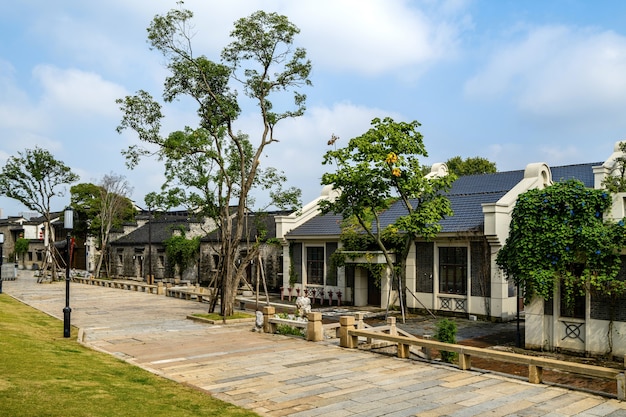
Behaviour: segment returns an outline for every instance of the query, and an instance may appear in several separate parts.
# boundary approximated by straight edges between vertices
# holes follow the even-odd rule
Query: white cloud
[[[578,121],[586,123],[614,118],[626,106],[626,61],[626,38],[613,32],[571,28],[563,26],[545,26],[530,30],[522,40],[502,45],[492,54],[484,68],[465,84],[465,93],[469,98],[494,99],[507,96],[523,114],[537,120],[561,120],[578,117]]]
[[[416,71],[415,66],[426,65],[455,55],[460,34],[467,24],[466,19],[462,14],[467,2],[463,0],[452,0],[434,5],[428,1],[388,0],[320,0],[310,1],[262,0],[215,2],[188,0],[183,6],[194,12],[195,36],[193,40],[196,51],[217,59],[221,50],[230,40],[229,35],[235,21],[260,9],[286,15],[301,31],[296,40],[297,45],[306,49],[316,69],[335,72],[346,72],[377,76],[389,72],[397,74],[407,70]],[[167,8],[155,9],[153,1],[130,2],[116,7],[132,9],[134,13],[144,16],[149,12],[163,14],[167,12]]]
[[[118,110],[114,100],[123,97],[126,93],[125,89],[114,83],[103,79],[101,75],[76,69],[62,69],[48,65],[40,65],[34,69],[34,75],[42,85],[44,89],[42,101],[46,107],[53,108],[57,110],[67,110],[82,114],[99,115],[113,117],[118,116]]]
[[[365,2],[356,0],[337,1],[325,0],[316,2],[298,3],[291,9],[287,8],[286,14],[298,22],[302,32],[302,41],[315,63],[328,71],[351,72],[368,75],[378,75],[389,72],[396,73],[411,66],[425,65],[450,56],[455,53],[458,31],[454,25],[436,18],[415,7],[413,3],[405,1],[388,1],[377,0]]]

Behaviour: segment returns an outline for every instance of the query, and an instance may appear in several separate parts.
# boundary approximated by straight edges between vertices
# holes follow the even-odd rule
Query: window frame
[[[325,246],[311,245],[306,245],[305,247],[306,265],[305,263],[307,285],[315,285],[324,286],[326,277],[325,270]],[[310,255],[314,250],[316,253],[316,257],[312,259]]]
[[[464,245],[462,246],[439,246],[437,251],[438,259],[438,289],[440,294],[446,294],[467,296],[468,292],[469,261],[468,246]],[[453,256],[449,256],[451,251],[453,251]]]

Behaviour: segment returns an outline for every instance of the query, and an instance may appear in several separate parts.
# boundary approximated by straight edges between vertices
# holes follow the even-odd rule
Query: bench
[[[201,289],[197,289],[193,287],[169,287],[171,288],[166,288],[165,292],[166,296],[184,299],[187,300],[191,300],[195,298],[198,302],[209,301],[213,295],[213,291],[206,292]]]

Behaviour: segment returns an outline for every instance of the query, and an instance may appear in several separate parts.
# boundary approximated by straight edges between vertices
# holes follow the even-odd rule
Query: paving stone
[[[75,284],[72,288],[72,324],[83,328],[86,344],[158,374],[202,389],[221,399],[270,417],[291,416],[305,417],[316,416],[453,416],[457,417],[486,416],[609,416],[626,417],[626,403],[602,397],[551,386],[531,384],[521,380],[477,371],[463,371],[448,365],[406,360],[356,349],[342,349],[331,341],[313,343],[290,337],[250,332],[249,326],[208,325],[187,320],[186,315],[204,312],[206,307],[200,303],[138,292]],[[64,302],[64,283],[39,285],[33,279],[21,278],[4,283],[4,292],[61,319]]]

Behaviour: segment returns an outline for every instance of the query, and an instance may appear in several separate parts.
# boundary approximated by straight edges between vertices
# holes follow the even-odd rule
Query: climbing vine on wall
[[[166,253],[168,260],[170,264],[178,266],[181,275],[187,268],[199,253],[200,241],[199,237],[187,239],[183,231],[180,235],[173,235],[165,241]]]
[[[599,291],[608,295],[622,294],[626,291],[625,283],[617,278],[620,267],[620,252],[625,242],[624,220],[613,222],[604,219],[604,213],[611,208],[612,200],[610,193],[606,190],[586,188],[581,181],[570,180],[541,189],[534,189],[521,194],[513,211],[509,234],[505,244],[498,254],[496,262],[509,279],[513,279],[523,291],[527,303],[537,295],[547,299],[553,297],[555,286],[561,282],[566,302],[571,303],[575,295],[582,295],[586,291]]]

